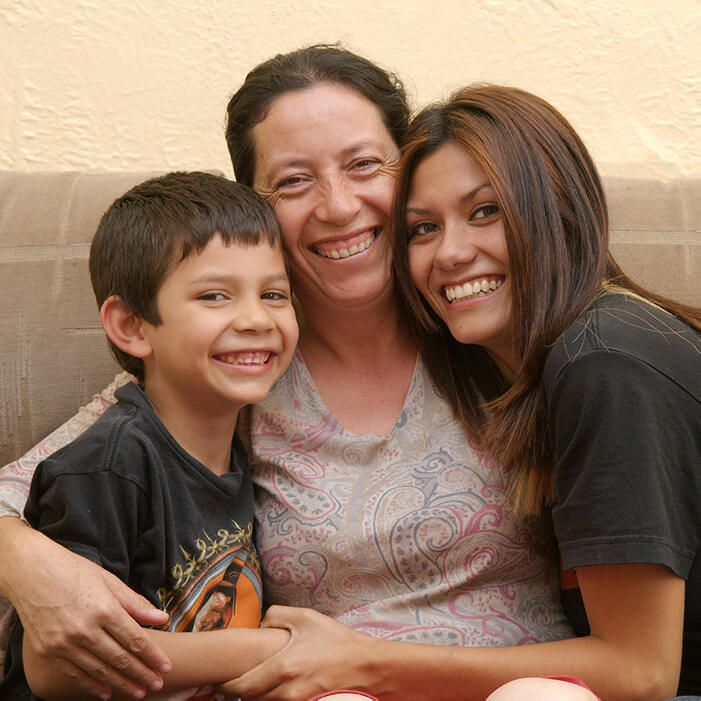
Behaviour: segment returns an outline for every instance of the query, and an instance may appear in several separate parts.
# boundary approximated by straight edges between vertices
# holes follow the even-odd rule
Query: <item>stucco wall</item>
[[[146,169],[215,167],[230,172],[223,136],[225,102],[251,66],[274,53],[312,42],[337,40],[400,73],[417,105],[440,97],[458,85],[475,81],[503,82],[532,90],[556,104],[580,131],[604,174],[672,176],[701,174],[701,1],[693,0],[371,0],[206,0],[0,0],[0,169]]]

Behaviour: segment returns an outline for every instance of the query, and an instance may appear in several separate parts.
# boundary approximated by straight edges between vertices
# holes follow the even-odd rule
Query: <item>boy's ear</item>
[[[119,295],[111,295],[102,305],[100,311],[101,323],[107,335],[114,345],[129,355],[142,359],[151,355],[152,348],[143,332],[142,328],[144,321],[133,313]]]

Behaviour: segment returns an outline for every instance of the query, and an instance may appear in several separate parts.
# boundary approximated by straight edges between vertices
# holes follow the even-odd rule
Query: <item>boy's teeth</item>
[[[451,301],[480,296],[485,296],[500,287],[503,283],[503,279],[482,279],[472,283],[467,282],[462,285],[448,287],[444,288],[444,294],[450,303]]]
[[[347,258],[362,252],[371,246],[376,237],[374,230],[366,239],[356,244],[356,242],[348,248],[345,247],[331,250],[322,250],[318,247],[314,247],[315,252],[326,258],[339,259]]]
[[[260,365],[266,364],[270,356],[270,352],[254,352],[246,352],[222,354],[217,356],[218,359],[229,364]]]

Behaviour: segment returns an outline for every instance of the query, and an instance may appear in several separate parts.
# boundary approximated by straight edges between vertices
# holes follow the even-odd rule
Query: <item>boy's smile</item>
[[[261,400],[288,365],[297,342],[298,329],[292,302],[289,282],[281,249],[264,241],[257,245],[226,244],[218,234],[199,252],[192,252],[167,275],[159,291],[157,301],[161,323],[154,325],[142,321],[141,330],[152,351],[145,359],[145,390],[160,417],[168,425],[167,417],[173,407],[182,414],[196,414],[209,420],[234,416],[241,406]]]

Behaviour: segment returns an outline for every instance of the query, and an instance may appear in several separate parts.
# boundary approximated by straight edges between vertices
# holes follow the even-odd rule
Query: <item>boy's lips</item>
[[[338,239],[331,241],[320,242],[311,246],[311,250],[315,253],[325,258],[332,259],[343,259],[348,258],[363,252],[372,246],[381,227],[374,227],[369,229],[364,230],[358,234],[350,236],[344,239]]]
[[[215,354],[214,359],[227,364],[234,365],[264,365],[268,363],[274,352],[268,350],[260,351],[247,350],[245,351],[239,351]]]

